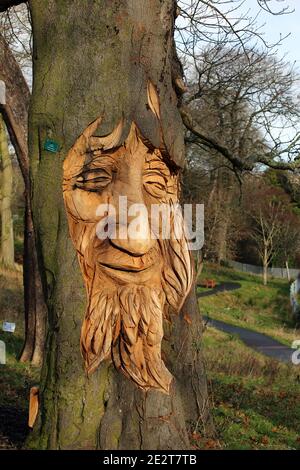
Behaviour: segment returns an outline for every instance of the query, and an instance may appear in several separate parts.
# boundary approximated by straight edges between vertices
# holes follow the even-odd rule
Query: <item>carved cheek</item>
[[[97,210],[100,204],[106,204],[109,199],[109,195],[107,191],[101,194],[97,193],[84,191],[80,189],[73,189],[75,190],[68,191],[65,195],[65,202],[67,210],[71,215],[80,221],[91,222],[96,222],[99,220],[99,216],[97,216]]]
[[[143,178],[143,187],[149,199],[156,200],[157,203],[164,200],[166,193],[166,184],[164,178],[158,172],[154,172],[149,170],[144,173]]]

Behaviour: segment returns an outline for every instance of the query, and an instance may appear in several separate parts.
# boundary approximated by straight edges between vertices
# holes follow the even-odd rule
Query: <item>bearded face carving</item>
[[[87,292],[88,304],[81,331],[81,350],[87,372],[92,373],[104,359],[111,359],[118,368],[144,390],[152,388],[168,393],[172,377],[161,357],[161,345],[163,337],[163,320],[169,304],[178,312],[190,289],[192,280],[192,267],[187,244],[184,234],[179,238],[174,235],[175,223],[182,223],[182,219],[175,220],[174,212],[170,209],[170,237],[164,239],[159,228],[154,235],[151,220],[151,206],[164,203],[171,209],[176,205],[178,198],[178,174],[168,164],[166,156],[160,149],[150,147],[133,122],[126,141],[119,145],[123,125],[122,121],[109,136],[103,137],[92,136],[101,122],[100,117],[87,128],[77,140],[69,152],[64,163],[63,193],[71,237],[76,249]],[[98,236],[99,225],[105,228],[110,216],[108,211],[98,208],[115,207],[115,229],[113,235],[108,230],[106,238]],[[135,217],[129,213],[132,204],[142,204],[147,210],[140,213],[134,234],[127,230]],[[126,228],[120,202],[120,196],[127,199]]]

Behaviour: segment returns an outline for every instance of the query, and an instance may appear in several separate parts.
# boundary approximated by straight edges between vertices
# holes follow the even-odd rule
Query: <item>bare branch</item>
[[[244,170],[250,170],[254,169],[252,165],[247,168],[245,162],[236,157],[225,147],[220,144],[213,138],[204,134],[200,126],[188,111],[187,108],[181,107],[180,111],[183,122],[187,129],[194,134],[201,140],[202,144],[208,148],[216,150],[228,160],[237,168]]]
[[[233,166],[233,167],[240,171],[252,171],[257,164],[262,164],[274,169],[295,171],[300,169],[300,161],[296,160],[292,162],[281,160],[274,161],[272,151],[265,155],[259,154],[260,155],[251,154],[251,157],[245,160],[236,155],[225,146],[221,144],[215,139],[210,136],[205,134],[203,130],[197,121],[193,117],[186,107],[182,107],[180,111],[183,122],[187,129],[192,133],[200,140],[201,144],[209,149],[215,150],[229,161]],[[296,139],[299,140],[300,136]]]
[[[29,89],[19,66],[0,32],[0,79],[5,83],[6,93],[6,102],[0,106],[0,111],[4,119],[17,155],[20,166],[25,182],[29,179],[29,165],[27,143],[27,131],[28,111],[30,96]]]

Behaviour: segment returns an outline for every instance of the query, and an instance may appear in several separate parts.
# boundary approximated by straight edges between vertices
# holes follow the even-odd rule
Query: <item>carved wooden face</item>
[[[97,120],[89,126],[79,138],[68,154],[64,164],[64,198],[72,240],[76,248],[87,290],[88,306],[81,332],[81,348],[87,371],[92,373],[102,360],[112,357],[116,366],[145,390],[152,387],[168,393],[172,377],[161,359],[161,343],[163,336],[163,316],[167,302],[179,310],[190,288],[192,276],[190,258],[185,238],[176,241],[171,227],[171,238],[167,240],[160,239],[160,230],[156,228],[157,233],[153,233],[151,210],[153,205],[166,204],[172,208],[177,201],[178,176],[168,167],[159,149],[148,148],[134,123],[126,140],[122,145],[118,145],[122,129],[122,123],[107,137],[92,137],[101,120]],[[114,208],[115,229],[112,233],[108,231],[106,237],[99,237],[99,227],[106,228],[111,218],[109,206]],[[137,208],[141,205],[145,209],[138,213],[130,211],[130,207]]]

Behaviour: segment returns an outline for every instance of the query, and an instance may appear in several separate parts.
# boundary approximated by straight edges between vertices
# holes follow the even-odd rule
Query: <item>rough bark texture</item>
[[[0,116],[0,158],[2,166],[1,191],[1,241],[0,262],[6,267],[12,269],[14,268],[14,243],[13,222],[11,204],[12,206],[13,182],[13,171],[11,158],[9,154],[7,138],[5,125],[1,115]]]
[[[34,204],[34,218],[43,266],[44,283],[49,311],[49,331],[47,343],[47,357],[43,367],[41,389],[41,411],[27,447],[49,449],[189,449],[189,431],[201,425],[210,427],[208,416],[206,380],[200,352],[201,334],[201,323],[194,290],[190,292],[180,314],[171,314],[171,322],[164,323],[163,360],[174,377],[170,395],[155,391],[144,392],[114,368],[110,361],[103,362],[92,376],[86,377],[79,347],[81,326],[85,310],[86,297],[75,251],[71,242],[62,195],[63,161],[76,140],[92,121],[102,115],[104,121],[94,135],[102,136],[111,133],[122,118],[125,123],[121,140],[125,141],[133,121],[152,147],[165,147],[174,166],[183,164],[184,154],[183,132],[172,82],[173,41],[174,1],[98,0],[92,2],[48,0],[35,0],[30,3],[33,21],[34,45],[34,86],[30,117],[30,149]],[[147,103],[147,84],[149,80],[156,87],[160,100],[161,128]],[[48,137],[59,143],[60,151],[55,153],[44,150],[44,142]]]
[[[25,190],[24,194],[25,202],[24,227],[24,254],[23,261],[24,295],[25,323],[26,338],[21,358],[22,362],[31,361],[35,364],[41,364],[42,360],[45,340],[46,314],[46,309],[38,266],[38,261],[36,249],[31,204],[31,196],[29,170],[29,163],[27,139],[28,127],[28,112],[30,97],[29,89],[19,66],[4,39],[0,33],[0,79],[6,84],[6,105],[0,105],[0,110],[4,119],[17,156],[24,182]]]

